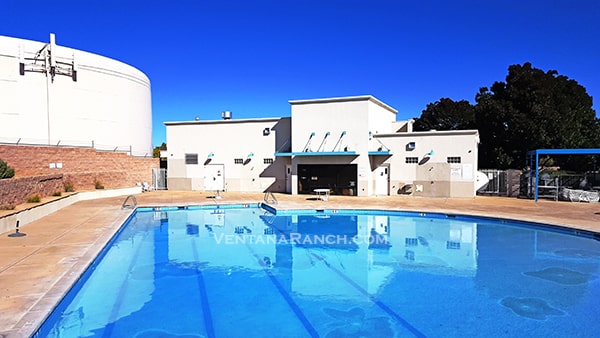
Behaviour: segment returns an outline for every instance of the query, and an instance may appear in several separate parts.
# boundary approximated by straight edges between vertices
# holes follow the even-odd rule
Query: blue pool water
[[[37,332],[39,337],[266,337],[493,337],[593,337],[600,333],[600,242],[594,234],[484,218],[416,213],[342,210],[269,212],[255,204],[238,206],[138,209]]]

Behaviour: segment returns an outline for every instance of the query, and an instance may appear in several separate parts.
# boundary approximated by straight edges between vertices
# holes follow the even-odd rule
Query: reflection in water
[[[599,309],[589,297],[598,296],[598,267],[600,263],[600,243],[582,238],[506,225],[489,221],[462,221],[452,218],[338,212],[274,215],[257,208],[233,208],[218,210],[186,210],[139,212],[121,233],[79,293],[69,297],[72,302],[61,305],[63,316],[51,330],[58,336],[110,335],[117,336],[264,336],[266,332],[275,332],[282,337],[316,333],[321,336],[468,336],[494,331],[501,327],[521,327],[525,330],[541,330],[539,324],[570,317],[552,326],[567,329],[577,326],[579,312],[587,318],[600,316]],[[494,322],[465,320],[465,315],[472,319],[480,314],[494,317]],[[600,324],[586,324],[586,333],[599,329]],[[547,334],[557,333],[548,328]]]

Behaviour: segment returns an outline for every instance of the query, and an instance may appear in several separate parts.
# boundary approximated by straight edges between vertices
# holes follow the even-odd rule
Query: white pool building
[[[292,194],[313,194],[316,189],[325,189],[332,195],[362,196],[407,194],[432,197],[475,197],[479,135],[477,130],[413,132],[412,121],[396,121],[396,110],[371,95],[357,96],[300,100],[291,100],[291,117],[244,119],[234,119],[232,112],[222,112],[221,119],[166,122],[167,150],[164,155],[168,161],[168,188],[174,190],[257,192],[286,192]]]

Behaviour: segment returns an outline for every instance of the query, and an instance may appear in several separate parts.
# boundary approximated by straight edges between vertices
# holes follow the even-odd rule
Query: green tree
[[[11,178],[13,177],[15,173],[13,168],[9,167],[7,163],[4,161],[0,159],[0,179]]]
[[[592,105],[592,99],[581,85],[565,76],[558,75],[557,71],[551,70],[546,72],[532,67],[529,62],[522,65],[513,65],[508,68],[508,74],[505,82],[495,82],[490,89],[482,87],[476,96],[475,119],[481,142],[479,156],[480,167],[485,167],[502,169],[524,167],[527,151],[542,148],[594,148],[600,144],[600,124]],[[562,160],[563,164],[573,163],[573,159]]]
[[[426,109],[422,111],[421,117],[416,119],[413,127],[415,131],[442,130],[454,130],[475,129],[475,112],[474,107],[467,100],[455,101],[449,98],[442,98],[438,101],[427,105]]]
[[[166,143],[164,142],[162,142],[161,146],[156,146],[153,150],[153,157],[158,158],[156,157],[160,157],[160,151],[162,150],[166,150],[167,148]]]

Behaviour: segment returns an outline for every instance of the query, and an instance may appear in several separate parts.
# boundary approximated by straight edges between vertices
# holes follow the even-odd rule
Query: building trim
[[[360,96],[351,96],[345,97],[325,98],[314,99],[294,100],[287,101],[292,105],[310,104],[321,103],[347,102],[356,101],[370,101],[374,103],[395,114],[397,113],[397,110],[379,100],[371,95],[364,95]]]
[[[478,135],[478,130],[449,130],[445,131],[427,131],[405,132],[394,133],[378,134],[371,135],[376,138],[402,137],[427,136],[432,136],[463,135]]]
[[[206,125],[217,124],[221,124],[252,123],[275,122],[285,119],[290,119],[290,117],[280,117],[276,118],[261,118],[239,119],[235,119],[213,120],[189,121],[184,121],[164,122],[165,126],[190,125]]]

